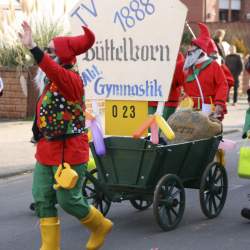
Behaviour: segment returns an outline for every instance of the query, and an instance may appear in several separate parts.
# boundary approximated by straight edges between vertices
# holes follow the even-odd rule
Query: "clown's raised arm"
[[[19,33],[20,38],[24,46],[30,50],[36,61],[38,65],[46,75],[50,82],[56,83],[57,86],[61,93],[70,100],[79,99],[82,95],[83,88],[81,79],[79,75],[75,73],[74,68],[76,61],[76,56],[81,54],[85,52],[90,48],[91,48],[95,41],[95,37],[93,33],[87,27],[83,27],[84,35],[74,36],[76,37],[70,37],[66,36],[53,38],[46,49],[47,53],[41,50],[34,42],[32,38],[32,32],[30,27],[27,22],[23,22],[22,26],[24,31],[23,34]]]

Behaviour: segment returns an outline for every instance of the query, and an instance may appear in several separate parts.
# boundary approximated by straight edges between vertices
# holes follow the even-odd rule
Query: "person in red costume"
[[[169,95],[169,101],[174,99],[177,103],[179,98],[176,98],[175,89],[182,87],[186,95],[192,98],[194,103],[194,110],[202,110],[207,113],[214,112],[215,117],[221,120],[224,118],[224,114],[227,113],[226,103],[228,88],[227,82],[224,74],[219,64],[208,56],[206,52],[208,48],[211,39],[209,31],[206,25],[202,23],[199,23],[200,33],[198,38],[192,40],[190,47],[188,50],[184,63],[177,63],[176,70],[176,77]]]
[[[89,205],[86,199],[82,194],[82,184],[89,156],[89,151],[88,138],[85,129],[85,118],[84,113],[85,107],[83,83],[75,67],[76,60],[76,56],[85,52],[94,45],[95,36],[87,27],[83,27],[84,35],[72,37],[56,37],[49,43],[48,50],[50,54],[43,52],[35,43],[32,38],[32,30],[27,22],[22,22],[23,33],[19,33],[20,38],[23,45],[30,50],[40,69],[46,74],[47,78],[45,87],[38,101],[36,109],[36,121],[33,130],[34,136],[37,141],[36,152],[35,156],[37,161],[34,172],[32,192],[35,203],[36,212],[40,220],[41,241],[42,241],[40,250],[60,250],[60,224],[55,204],[57,203],[68,213],[76,217],[85,226],[92,232],[86,246],[86,250],[95,250],[101,247],[107,234],[112,229],[112,222],[104,217],[97,209]],[[58,165],[63,165],[67,162],[79,177],[76,184],[67,188],[54,189],[55,179],[54,177],[58,170]],[[57,63],[51,57],[57,56]]]

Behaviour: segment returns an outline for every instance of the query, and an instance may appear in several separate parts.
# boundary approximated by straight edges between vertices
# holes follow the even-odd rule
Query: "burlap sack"
[[[189,110],[179,110],[170,116],[167,122],[175,133],[175,139],[172,141],[168,141],[168,144],[173,144],[191,141],[201,139],[209,138],[222,133],[222,126],[221,122],[215,119],[212,119],[200,112]]]

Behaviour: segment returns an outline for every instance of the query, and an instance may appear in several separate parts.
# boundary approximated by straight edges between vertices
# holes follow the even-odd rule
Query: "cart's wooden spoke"
[[[168,193],[170,195],[171,195],[174,189],[175,185],[176,184],[172,184],[170,187],[170,189]]]
[[[215,214],[217,210],[217,206],[214,195],[211,196],[213,206],[214,208]]]
[[[221,178],[222,180],[222,172],[220,171],[218,176],[215,178],[214,183],[217,183]]]
[[[175,212],[174,208],[170,208],[170,209],[175,216],[178,217],[178,215],[176,211]]]
[[[175,198],[179,193],[180,195],[181,191],[179,188],[176,192],[171,195],[172,198]]]
[[[92,192],[92,193],[96,193],[95,189],[88,186],[86,186],[85,189],[86,189]]]
[[[215,194],[215,197],[221,202],[222,201],[222,197],[221,197],[217,194]]]
[[[210,198],[210,192],[208,192],[206,193],[205,204],[207,204]]]
[[[96,194],[91,194],[87,196],[87,199],[95,199],[96,198]]]
[[[210,194],[208,201],[209,209],[210,213],[212,213],[212,201],[211,196]]]
[[[167,215],[169,222],[170,226],[171,225],[173,224],[173,220],[170,212],[170,209],[166,209]]]
[[[213,181],[216,177],[219,170],[219,167],[216,166],[213,173],[212,177]]]

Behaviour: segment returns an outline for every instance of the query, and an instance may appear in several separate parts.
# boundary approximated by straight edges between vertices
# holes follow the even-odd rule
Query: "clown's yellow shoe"
[[[108,219],[104,217],[100,211],[95,208],[92,205],[89,213],[86,217],[81,220],[81,223],[88,228],[91,232],[91,234],[87,243],[86,248],[88,250],[98,250],[103,244],[106,236],[111,230],[113,226],[113,223]]]
[[[40,225],[41,239],[42,245],[40,249],[41,250],[60,250],[60,223],[58,217],[50,217],[48,218],[44,218],[40,219]]]

